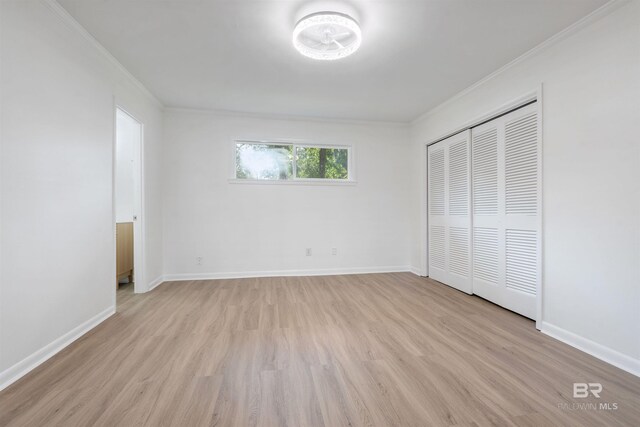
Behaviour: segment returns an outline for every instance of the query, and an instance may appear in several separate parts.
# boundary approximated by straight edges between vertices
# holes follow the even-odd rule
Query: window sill
[[[272,185],[294,185],[317,186],[355,186],[358,182],[354,180],[332,180],[328,179],[326,180],[322,179],[314,180],[307,179],[285,180],[259,180],[237,179],[230,179],[227,181],[231,184],[243,184]]]

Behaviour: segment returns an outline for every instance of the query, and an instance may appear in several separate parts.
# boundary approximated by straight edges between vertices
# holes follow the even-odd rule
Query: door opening
[[[115,285],[118,290],[117,301],[128,294],[144,292],[143,270],[142,205],[142,160],[143,124],[121,108],[116,108],[115,174],[114,193],[116,232],[116,272]]]

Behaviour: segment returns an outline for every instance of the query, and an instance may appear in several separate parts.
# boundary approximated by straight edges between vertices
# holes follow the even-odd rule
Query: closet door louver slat
[[[431,276],[437,280],[442,280],[446,275],[446,241],[445,218],[445,153],[444,147],[434,147],[429,149],[428,156],[428,174],[429,196],[428,204],[429,218],[429,271]]]
[[[479,215],[493,215],[497,214],[498,206],[498,190],[497,159],[497,129],[491,129],[478,135],[473,135],[473,200],[474,214]]]
[[[451,145],[449,149],[449,215],[468,215],[469,176],[468,171],[468,145],[466,139]]]
[[[473,242],[474,250],[473,257],[474,269],[473,273],[475,278],[481,279],[489,283],[497,284],[498,280],[498,230],[490,228],[479,228],[474,228]]]
[[[444,226],[430,226],[430,262],[431,266],[440,269],[445,269],[445,233]]]
[[[539,128],[536,104],[531,104],[472,129],[473,249],[472,254],[473,273],[472,277],[473,293],[530,318],[536,318],[536,300],[540,282],[540,167]]]
[[[430,169],[429,178],[430,191],[429,210],[432,215],[445,215],[445,200],[444,165],[444,149],[436,150],[430,155],[429,168]]]
[[[428,150],[429,204],[428,208],[429,218],[429,277],[471,294],[471,214],[470,199],[470,132],[466,131],[430,146]]]
[[[505,127],[505,196],[506,214],[518,214],[537,215],[537,210],[538,188],[537,189],[538,178],[537,174],[538,168],[537,114],[533,112],[522,117],[507,123]]]
[[[469,276],[469,229],[464,227],[449,227],[449,269],[451,273],[454,273],[466,278]]]
[[[530,230],[506,230],[506,287],[518,290],[535,296],[537,284],[537,232]]]

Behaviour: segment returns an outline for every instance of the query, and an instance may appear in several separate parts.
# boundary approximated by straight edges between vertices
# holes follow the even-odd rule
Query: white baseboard
[[[76,340],[115,313],[115,306],[111,306],[65,334],[39,350],[7,369],[0,373],[0,390],[2,390],[18,380],[68,346]]]
[[[571,332],[546,322],[541,322],[541,332],[580,350],[606,362],[632,374],[640,377],[640,360],[634,358],[602,345]]]
[[[164,282],[165,280],[164,276],[160,275],[150,283],[148,284],[146,292],[148,292],[152,290]]]
[[[350,268],[325,269],[309,270],[288,270],[266,271],[233,272],[221,273],[195,273],[173,274],[168,274],[164,276],[164,281],[210,280],[221,279],[234,279],[245,278],[268,277],[295,276],[314,276],[337,275],[382,273],[403,272],[409,272],[411,267],[405,266],[388,266],[386,267],[372,267]]]
[[[409,269],[410,272],[418,276],[425,277],[428,275],[420,268],[414,266],[410,266]]]

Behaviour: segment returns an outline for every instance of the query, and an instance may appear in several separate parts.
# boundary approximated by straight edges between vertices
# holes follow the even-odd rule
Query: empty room
[[[81,426],[631,426],[640,426],[640,133],[633,127],[640,122],[640,0],[0,0],[0,427]]]

